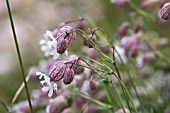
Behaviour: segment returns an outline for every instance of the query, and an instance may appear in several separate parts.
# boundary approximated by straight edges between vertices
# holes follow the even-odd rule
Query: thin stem
[[[10,17],[11,26],[13,33],[15,44],[17,51],[19,61],[22,74],[22,76],[25,86],[27,97],[30,109],[30,112],[33,113],[32,105],[31,102],[28,88],[27,83],[25,78],[25,74],[23,65],[21,56],[19,47],[16,35],[13,21],[11,12],[10,7],[9,1],[7,0],[6,0],[6,4],[8,9],[9,19]]]
[[[129,78],[131,84],[133,88],[138,99],[142,105],[142,109],[143,107],[144,109],[142,101],[138,93],[135,85],[133,81],[129,71],[126,67],[125,63],[124,63],[122,58],[118,51],[114,48],[114,51],[118,54],[118,58],[119,57],[121,62],[125,69]]]
[[[117,75],[113,72],[113,73],[117,79],[118,79],[121,84],[121,85],[124,89],[129,98],[130,101],[135,111],[135,113],[139,113],[138,112],[135,106],[134,105],[134,104],[131,97],[124,84]]]
[[[125,109],[123,105],[123,103],[117,89],[114,83],[112,81],[110,82],[114,89],[119,100],[121,106],[124,112],[125,113],[126,113]]]

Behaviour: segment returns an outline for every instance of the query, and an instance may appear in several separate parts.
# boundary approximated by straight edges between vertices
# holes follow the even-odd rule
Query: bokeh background
[[[77,19],[79,16],[85,17],[92,21],[98,26],[102,27],[106,32],[109,36],[109,37],[114,39],[117,33],[117,29],[122,22],[126,20],[131,20],[130,14],[129,12],[134,10],[129,7],[119,7],[112,4],[110,0],[10,0],[10,1],[14,23],[19,44],[21,51],[24,67],[27,73],[29,67],[37,65],[40,59],[45,59],[42,52],[40,51],[39,40],[43,37],[43,33],[47,30],[52,30],[56,28],[58,24],[65,21]],[[7,105],[9,105],[12,99],[18,88],[22,82],[22,78],[19,65],[17,54],[15,47],[11,28],[9,19],[5,0],[1,0],[0,3],[0,101],[2,101]],[[142,29],[145,31],[156,31],[160,34],[158,35],[156,34],[157,37],[166,37],[169,42],[170,38],[170,27],[168,22],[166,26],[159,26],[159,28],[155,28],[152,23],[142,23],[145,24]],[[34,89],[39,87],[39,82],[37,85],[35,81],[29,81],[28,86],[29,84],[29,90]],[[76,52],[82,51],[76,48],[82,44],[78,42],[71,48]],[[26,99],[25,93],[24,89],[17,100],[17,102],[22,99]],[[157,10],[154,10],[150,9],[146,9],[147,12],[151,12],[156,16],[158,15]],[[134,0],[134,3],[141,7],[142,0]],[[170,48],[166,48],[163,52],[170,56],[169,52]],[[3,107],[0,104],[0,113],[5,112]],[[164,29],[161,31],[157,30],[159,29]],[[159,23],[153,23],[158,24]]]

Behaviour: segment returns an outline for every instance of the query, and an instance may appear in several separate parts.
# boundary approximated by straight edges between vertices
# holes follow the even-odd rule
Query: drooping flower
[[[162,19],[166,20],[170,19],[170,2],[168,2],[164,4],[160,12]]]
[[[39,79],[43,79],[44,77],[44,80],[40,81],[41,85],[43,86],[42,91],[47,92],[48,92],[48,96],[51,97],[53,94],[53,92],[57,93],[57,85],[54,81],[50,81],[50,77],[49,77],[46,75],[40,72],[38,72],[35,74],[39,76]]]
[[[45,56],[47,56],[47,57],[51,55],[51,57],[52,55],[54,59],[57,59],[60,55],[57,51],[57,44],[58,46],[57,41],[53,36],[53,35],[51,31],[46,31],[46,33],[44,35],[45,38],[40,40],[39,44],[41,45],[41,49]],[[66,56],[68,53],[68,52],[66,49],[65,52]]]
[[[63,80],[64,84],[69,84],[73,81],[74,77],[74,70],[69,68],[67,68],[64,75],[64,79]]]
[[[63,78],[65,71],[67,67],[65,63],[62,61],[58,61],[54,63],[53,63],[50,68],[49,72],[49,76],[51,81],[58,81]]]
[[[64,39],[66,40],[68,44],[72,43],[74,41],[76,37],[76,33],[72,27],[68,26],[63,26],[63,27],[59,29],[55,38],[56,38],[58,42],[60,39],[60,41]]]

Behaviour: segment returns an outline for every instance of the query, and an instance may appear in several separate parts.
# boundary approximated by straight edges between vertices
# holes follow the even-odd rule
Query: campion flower
[[[74,77],[74,70],[69,68],[67,68],[65,72],[63,81],[65,84],[69,84],[73,81]]]
[[[162,19],[166,20],[170,19],[170,2],[168,2],[164,4],[160,12]]]
[[[57,85],[54,81],[50,81],[50,77],[49,77],[44,74],[40,72],[38,72],[35,74],[39,76],[39,80],[40,79],[44,78],[44,80],[40,81],[41,85],[43,86],[42,91],[47,92],[48,92],[48,96],[51,97],[53,94],[54,91],[57,95]]]
[[[63,26],[63,27],[59,29],[55,38],[55,40],[56,38],[58,42],[60,39],[60,41],[64,39],[66,40],[69,45],[71,43],[75,40],[76,36],[76,32],[73,30],[75,29],[69,26]]]
[[[50,67],[49,72],[47,77],[47,75],[40,72],[38,72],[35,74],[39,76],[39,79],[45,79],[41,81],[40,82],[42,86],[43,86],[42,91],[47,92],[48,92],[48,96],[51,97],[53,94],[54,91],[57,95],[57,86],[56,82],[62,79],[63,79],[64,84],[69,84],[73,81],[74,77],[74,69],[76,69],[75,66],[76,63],[77,65],[78,60],[74,60],[74,61],[72,64],[71,62],[59,61],[54,62]]]
[[[48,56],[52,55],[50,56],[53,56],[53,59],[57,59],[60,55],[57,51],[57,44],[58,46],[57,41],[53,36],[53,35],[51,31],[46,31],[46,33],[44,35],[44,39],[41,39],[39,43],[41,46],[41,50],[44,54],[44,55],[48,57]],[[66,56],[68,53],[68,52],[66,49],[65,52]]]

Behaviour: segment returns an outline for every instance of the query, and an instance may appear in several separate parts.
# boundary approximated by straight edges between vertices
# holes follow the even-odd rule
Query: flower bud
[[[61,61],[56,61],[58,62],[53,63],[50,68],[49,72],[49,76],[51,81],[57,81],[63,78],[66,68],[66,67],[65,63]]]
[[[58,42],[57,47],[57,52],[61,54],[63,54],[66,50],[68,46],[68,42],[64,39],[60,39]]]
[[[96,82],[94,80],[90,80],[90,84],[88,85],[90,85],[90,89],[93,90],[97,89],[96,88]]]
[[[162,19],[166,20],[170,19],[170,2],[168,2],[164,4],[162,8],[160,13],[162,18]]]
[[[73,28],[69,26],[63,26],[62,28],[58,30],[57,36],[55,37],[57,40],[58,41],[61,39],[65,39],[69,45],[71,43],[75,40],[76,36],[76,32],[72,30],[74,29]]]
[[[84,39],[83,42],[83,44],[89,47],[89,48],[93,48],[93,45],[92,45],[90,40],[87,38],[88,39]],[[91,38],[91,39],[95,44],[96,40],[96,36],[94,34],[90,34],[92,35],[89,35],[89,38]]]
[[[122,23],[118,29],[118,32],[117,37],[120,38],[126,35],[126,33],[129,27],[129,22],[126,21]]]
[[[99,56],[99,54],[97,50],[93,48],[88,48],[87,52],[87,56],[93,59],[97,59]]]
[[[139,39],[136,35],[132,35],[134,36],[127,37],[127,38],[124,44],[123,45],[124,50],[125,48],[125,52],[131,56],[134,56],[137,52],[138,51]]]
[[[60,113],[69,107],[70,107],[72,102],[70,101],[72,101],[70,92],[69,91],[65,91],[65,92],[61,94],[52,100],[51,100],[49,105],[48,105],[46,109],[46,113]]]
[[[156,57],[153,52],[148,52],[144,53],[143,57],[142,55],[143,62],[148,63],[152,63],[156,58]]]
[[[69,68],[67,68],[65,72],[63,81],[65,84],[69,84],[73,81],[74,77],[74,70]]]

